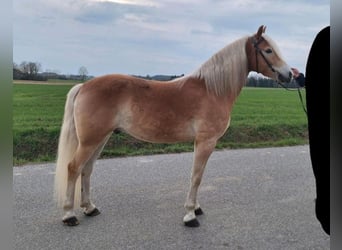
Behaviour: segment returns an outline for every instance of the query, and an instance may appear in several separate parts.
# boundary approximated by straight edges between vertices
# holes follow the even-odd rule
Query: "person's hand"
[[[305,85],[305,79],[304,74],[299,71],[299,70],[295,68],[291,68],[293,76],[293,78],[297,83],[300,87],[304,87]]]
[[[297,78],[298,77],[300,73],[298,69],[294,68],[291,68],[293,75],[294,78]]]

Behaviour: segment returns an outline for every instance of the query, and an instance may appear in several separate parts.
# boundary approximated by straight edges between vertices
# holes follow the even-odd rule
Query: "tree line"
[[[17,65],[14,61],[13,64],[13,80],[25,80],[42,81],[46,81],[49,79],[70,80],[73,80],[84,81],[89,79],[93,77],[92,76],[88,76],[88,71],[86,67],[82,65],[79,69],[78,74],[72,75],[59,74],[59,73],[51,71],[48,71],[42,72],[42,68],[41,63],[37,62],[30,62],[24,61]]]
[[[265,77],[258,75],[250,75],[248,78],[245,86],[252,87],[260,87],[273,88],[277,88],[282,87],[276,81],[270,78]],[[298,86],[296,82],[294,81],[289,82],[291,83],[284,83],[283,85],[288,88],[297,88]]]
[[[93,76],[89,76],[87,68],[84,65],[79,68],[78,74],[72,75],[66,75],[55,72],[48,71],[42,72],[42,68],[41,63],[37,62],[28,62],[24,61],[19,64],[13,63],[13,80],[23,80],[46,81],[49,79],[70,80],[84,81],[93,78]],[[269,78],[264,77],[256,74],[252,74],[247,78],[246,86],[253,87],[259,87],[276,88],[281,87],[277,82]],[[132,76],[148,79],[163,81],[167,81],[178,78],[184,76],[184,74],[179,75],[158,75],[152,76],[148,75],[144,76],[134,75]],[[289,88],[296,88],[297,84],[293,81],[284,85]]]

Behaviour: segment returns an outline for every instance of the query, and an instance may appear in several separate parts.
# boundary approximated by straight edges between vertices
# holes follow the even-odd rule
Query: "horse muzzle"
[[[279,82],[283,83],[287,83],[291,82],[291,81],[293,77],[292,71],[291,73],[290,71],[286,74],[284,74],[277,72],[277,77],[276,77]]]

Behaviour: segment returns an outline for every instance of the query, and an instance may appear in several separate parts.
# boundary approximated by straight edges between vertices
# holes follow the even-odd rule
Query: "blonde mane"
[[[223,48],[215,54],[208,60],[197,70],[190,76],[204,79],[206,87],[209,92],[213,92],[218,96],[226,94],[237,96],[245,83],[247,78],[248,72],[248,61],[246,51],[246,43],[249,37],[245,37],[241,38]]]

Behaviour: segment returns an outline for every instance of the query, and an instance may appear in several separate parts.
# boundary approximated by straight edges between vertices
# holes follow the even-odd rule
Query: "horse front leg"
[[[185,204],[186,214],[183,219],[185,226],[192,227],[197,227],[200,225],[197,219],[196,220],[196,215],[201,215],[203,212],[200,207],[197,201],[197,194],[198,190],[203,174],[206,164],[210,156],[216,145],[217,140],[208,140],[198,141],[198,139],[195,143],[194,156],[194,160],[192,170],[190,189],[188,193],[187,198]]]

